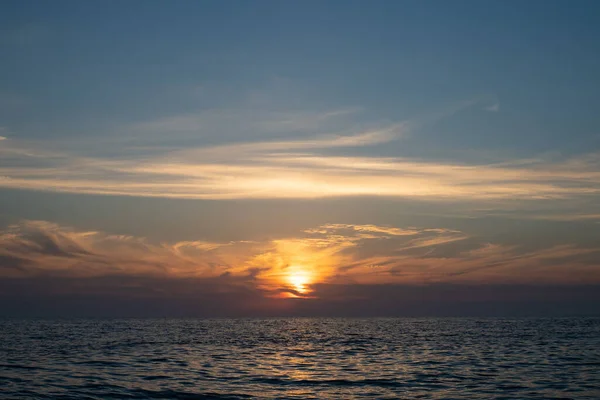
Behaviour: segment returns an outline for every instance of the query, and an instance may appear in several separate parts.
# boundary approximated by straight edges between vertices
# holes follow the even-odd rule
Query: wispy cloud
[[[566,245],[531,250],[518,246],[482,243],[460,232],[446,229],[406,228],[370,225],[328,224],[300,233],[296,236],[277,238],[260,242],[250,241],[219,243],[207,241],[185,241],[174,243],[153,243],[143,238],[79,230],[43,221],[25,221],[0,232],[0,278],[25,279],[64,277],[95,279],[108,276],[141,277],[156,279],[189,279],[212,280],[225,276],[237,279],[239,283],[260,291],[266,296],[295,291],[285,278],[300,272],[309,279],[309,284],[377,284],[474,283],[565,284],[600,283],[600,272],[597,267],[600,256],[600,250]]]
[[[339,156],[293,151],[358,145],[379,141],[388,134],[386,130],[339,138],[319,138],[311,141],[270,142],[222,146],[175,151],[147,158],[131,159],[80,157],[33,148],[14,146],[4,139],[0,152],[12,156],[0,170],[0,174],[7,178],[0,184],[7,187],[81,193],[207,199],[263,198],[313,198],[333,196],[382,196],[418,198],[434,201],[456,200],[537,199],[573,198],[600,194],[600,174],[595,165],[600,158],[597,154],[552,163],[540,162],[523,167],[466,164],[408,158]]]
[[[164,143],[145,142],[141,138],[135,146],[112,140],[91,147],[102,149],[98,155],[90,151],[90,143],[66,142],[45,143],[23,142],[14,139],[2,140],[0,151],[4,161],[0,169],[0,186],[16,188],[78,193],[201,199],[290,198],[308,198],[358,196],[400,197],[431,201],[541,200],[587,198],[600,195],[600,155],[596,153],[549,161],[544,159],[510,160],[488,164],[377,155],[382,146],[408,136],[418,123],[410,121],[381,125],[375,128],[357,129],[350,119],[341,124],[337,133],[328,133],[322,122],[354,114],[352,110],[335,110],[329,112],[269,117],[255,118],[254,123],[265,128],[272,125],[272,131],[287,133],[282,137],[252,142],[230,142],[223,144],[190,144],[168,146]],[[193,130],[206,131],[205,118],[184,116],[142,124],[136,128],[147,133]],[[293,130],[302,130],[302,135],[290,134],[286,126]],[[240,120],[233,125],[239,130],[243,125]],[[228,119],[221,115],[219,121]]]
[[[600,221],[600,213],[583,214],[578,212],[573,212],[571,213],[542,214],[525,215],[525,217],[529,219],[539,220],[554,221],[570,222],[579,221],[585,222],[594,221]]]
[[[361,108],[353,107],[323,111],[286,111],[248,107],[238,108],[212,109],[191,113],[164,117],[152,120],[133,124],[122,129],[127,134],[119,139],[126,141],[142,141],[154,143],[168,142],[174,139],[196,141],[203,139],[218,138],[225,141],[238,140],[244,136],[250,136],[256,139],[269,139],[292,135],[308,137],[328,132],[333,134],[338,133],[348,136],[351,122],[357,126],[355,115],[360,112]]]
[[[498,112],[500,109],[500,105],[499,103],[495,103],[495,104],[485,107],[485,110],[492,112]]]
[[[235,249],[232,243],[216,243],[204,241],[185,241],[173,244],[159,243],[150,243],[144,238],[120,235],[114,235],[93,231],[78,231],[71,228],[44,221],[25,221],[19,224],[10,226],[0,234],[0,256],[3,261],[1,270],[3,276],[29,277],[42,276],[56,276],[89,277],[113,275],[168,277],[215,277],[227,272],[244,261],[238,253],[248,244],[244,242],[235,243]],[[227,252],[219,251],[228,246]]]

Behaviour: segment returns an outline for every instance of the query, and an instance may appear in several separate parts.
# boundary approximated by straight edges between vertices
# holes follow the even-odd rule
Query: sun
[[[301,293],[305,292],[307,290],[306,287],[308,281],[307,277],[300,274],[295,274],[288,277],[288,280],[295,290]]]
[[[298,268],[292,268],[286,278],[287,282],[288,282],[292,289],[301,294],[305,294],[309,292],[308,286],[311,282],[311,278],[309,274],[305,271]]]

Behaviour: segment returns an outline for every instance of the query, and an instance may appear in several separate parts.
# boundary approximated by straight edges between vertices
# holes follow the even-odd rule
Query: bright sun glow
[[[303,294],[309,292],[307,286],[310,282],[310,278],[306,272],[295,269],[290,272],[290,273],[287,277],[288,282],[290,283],[293,289],[299,293]]]

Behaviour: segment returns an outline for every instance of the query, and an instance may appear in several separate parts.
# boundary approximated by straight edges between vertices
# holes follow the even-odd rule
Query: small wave
[[[147,381],[166,380],[170,380],[175,378],[169,376],[163,375],[151,375],[149,376],[143,376],[142,379]]]
[[[287,331],[271,321],[173,321],[168,331],[152,321],[104,322],[100,331],[96,324],[83,325],[75,336],[56,335],[30,338],[26,333],[44,331],[50,323],[22,322],[7,328],[0,325],[2,344],[0,366],[0,398],[21,399],[135,399],[172,399],[213,400],[300,398],[322,399],[377,398],[491,398],[502,392],[508,397],[547,399],[561,395],[574,399],[598,399],[598,383],[600,379],[600,322],[591,324],[573,318],[562,328],[543,320],[474,321],[470,320],[401,320],[369,321],[315,319],[286,321]],[[537,346],[540,338],[549,345]],[[135,330],[122,330],[127,323]],[[62,327],[59,320],[54,327]]]
[[[241,394],[222,394],[214,392],[196,393],[179,391],[167,390],[156,391],[139,389],[129,391],[130,396],[126,397],[132,399],[167,399],[190,400],[226,400],[247,399],[252,398],[252,396]]]
[[[46,368],[35,366],[24,365],[16,364],[0,364],[0,368],[13,369],[33,370],[42,370]]]
[[[129,363],[120,362],[116,361],[96,360],[87,360],[85,361],[81,361],[73,362],[73,364],[80,365],[94,366],[109,367],[130,367]]]
[[[316,380],[306,379],[299,380],[280,378],[276,378],[265,377],[251,379],[258,383],[263,383],[279,385],[290,385],[313,386],[345,386],[349,387],[364,386],[395,387],[404,386],[399,382],[392,379],[367,379],[357,380],[335,379]]]

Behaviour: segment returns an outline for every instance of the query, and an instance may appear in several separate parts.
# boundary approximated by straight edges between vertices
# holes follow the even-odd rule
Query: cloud
[[[550,160],[539,158],[512,160],[491,164],[460,162],[450,160],[378,155],[384,146],[409,137],[414,129],[429,120],[436,120],[474,103],[469,102],[421,120],[360,125],[354,117],[356,109],[337,109],[321,112],[281,112],[258,110],[213,110],[194,114],[164,118],[127,128],[123,140],[109,139],[104,142],[76,139],[52,142],[30,142],[13,139],[0,141],[0,152],[4,161],[0,169],[0,187],[92,194],[199,199],[306,199],[357,196],[404,198],[436,202],[475,201],[499,202],[590,199],[600,196],[600,154],[595,153]],[[245,131],[262,140],[240,141]]]
[[[545,304],[547,311],[557,311],[554,305],[565,306],[575,301],[570,309],[581,312],[595,309],[589,303],[600,285],[600,250],[569,245],[532,249],[517,245],[482,242],[461,232],[442,228],[425,228],[346,224],[325,224],[291,236],[258,241],[214,242],[206,240],[190,240],[173,243],[152,242],[144,238],[75,229],[44,221],[24,221],[0,231],[0,315],[13,315],[154,316],[381,315],[461,315],[479,311],[486,314],[504,309],[523,311],[536,304]],[[294,284],[294,275],[307,279],[305,287]]]
[[[407,285],[390,283],[370,285],[342,284],[320,284],[315,286],[314,297],[309,299],[272,299],[230,277],[221,277],[213,279],[161,279],[142,277],[109,277],[93,279],[58,277],[23,280],[0,280],[0,315],[20,318],[29,317],[51,318],[56,317],[135,317],[207,317],[338,316],[361,317],[386,316],[511,316],[551,316],[596,315],[600,297],[600,285],[469,285],[453,284]]]
[[[377,237],[379,236],[368,236],[373,234],[380,235],[379,237],[389,237],[388,235],[395,236],[410,236],[418,234],[420,231],[416,229],[405,229],[393,227],[372,225],[372,224],[361,225],[351,224],[324,224],[317,228],[306,230],[305,233],[316,234],[330,234],[339,231],[348,231],[368,234],[366,237]],[[365,237],[364,235],[361,235],[357,237]]]
[[[385,142],[402,128],[395,127],[348,136],[325,136],[303,141],[281,141],[223,145],[164,152],[147,157],[132,158],[108,157],[85,157],[13,143],[0,146],[0,152],[6,155],[4,166],[0,168],[0,175],[7,177],[0,184],[5,187],[79,193],[203,199],[278,198],[305,198],[361,196],[416,198],[430,201],[467,200],[528,200],[569,199],[596,196],[600,193],[600,174],[597,169],[600,155],[593,154],[552,162],[540,161],[514,166],[506,163],[501,165],[470,164],[399,157],[341,156],[320,153],[325,150],[353,146],[363,146]]]
[[[80,231],[43,221],[24,221],[23,223],[11,226],[0,235],[0,255],[17,261],[22,268],[18,275],[31,276],[55,276],[94,277],[107,275],[152,276],[216,276],[227,270],[227,263],[235,259],[235,252],[231,251],[225,256],[221,257],[213,251],[228,244],[195,241],[178,243],[173,245],[161,244],[151,244],[142,238],[119,235],[111,235],[93,231]],[[223,270],[215,272],[215,265],[220,265]],[[15,271],[7,271],[13,276]]]
[[[220,243],[203,240],[192,240],[173,243],[153,243],[143,238],[90,231],[81,231],[44,221],[23,221],[0,232],[0,279],[23,279],[60,278],[95,279],[120,276],[134,278],[215,280],[220,277],[227,278],[228,285],[242,285],[270,297],[286,293],[310,295],[311,289],[299,294],[289,279],[298,273],[306,278],[309,287],[319,284],[431,284],[435,283],[498,284],[569,284],[600,283],[600,250],[566,245],[531,250],[521,246],[483,243],[459,231],[431,228],[403,228],[373,225],[327,224],[300,233],[296,236],[276,238],[260,242],[246,241]]]
[[[239,140],[241,136],[250,136],[263,139],[294,135],[301,135],[308,136],[326,133],[336,133],[343,132],[347,135],[351,120],[357,126],[354,116],[362,110],[355,107],[321,111],[289,111],[246,107],[242,108],[210,109],[197,112],[164,117],[131,125],[124,128],[126,135],[124,139],[128,141],[143,141],[157,143],[171,141],[174,136],[179,140],[192,140],[218,138],[226,141]]]
[[[583,214],[575,212],[574,213],[564,214],[559,214],[537,215],[531,215],[527,218],[535,219],[553,221],[570,221],[568,222],[577,221],[600,221],[600,213],[596,214]]]
[[[500,109],[500,104],[498,103],[496,103],[490,106],[485,107],[485,110],[492,112],[498,112]]]
[[[5,136],[8,135],[10,133],[8,129],[8,128],[0,126],[0,141],[9,139]]]
[[[47,277],[97,278],[104,276],[137,276],[170,279],[188,278],[201,279],[212,279],[223,276],[245,280],[264,293],[273,295],[294,291],[285,280],[294,270],[310,275],[311,282],[323,282],[335,276],[341,266],[353,262],[358,255],[353,251],[371,242],[406,237],[436,236],[441,231],[413,228],[406,230],[398,228],[371,225],[327,224],[305,232],[300,236],[273,239],[265,242],[245,241],[221,243],[202,240],[192,240],[173,243],[152,243],[143,238],[90,231],[78,231],[71,228],[44,221],[22,221],[0,233],[0,277],[24,278]]]

